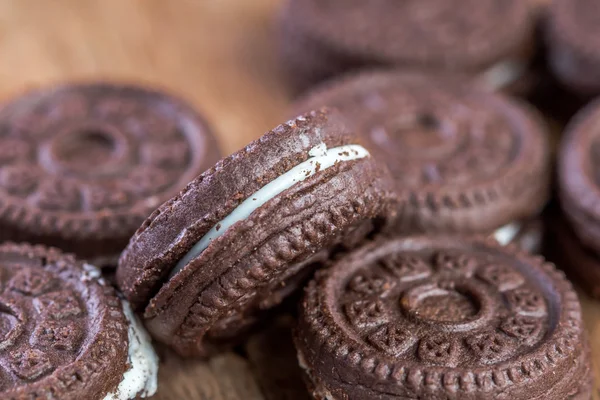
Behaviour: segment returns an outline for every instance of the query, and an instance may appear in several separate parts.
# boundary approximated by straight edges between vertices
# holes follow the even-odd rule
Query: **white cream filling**
[[[527,251],[531,253],[535,253],[540,251],[540,249],[542,242],[542,232],[539,230],[535,230],[523,236],[519,243],[522,248]]]
[[[136,398],[136,396],[147,397],[154,395],[157,389],[158,358],[151,344],[151,339],[133,312],[128,302],[123,301],[123,311],[129,323],[128,336],[129,343],[128,354],[128,359],[130,367],[124,374],[122,379],[115,392],[110,393],[105,396],[103,400],[128,400]]]
[[[493,235],[496,241],[503,245],[503,246],[509,244],[517,235],[522,228],[522,224],[518,222],[512,222],[501,227],[496,230]]]
[[[514,82],[522,76],[523,76],[526,70],[526,66],[521,62],[512,60],[498,63],[483,72],[480,79],[484,86],[489,89],[495,91],[503,88]]]
[[[214,226],[192,248],[177,264],[169,276],[172,277],[184,268],[188,263],[199,255],[209,246],[210,242],[221,236],[234,224],[247,218],[257,209],[267,202],[299,182],[303,181],[318,172],[331,167],[340,162],[355,160],[369,156],[369,152],[363,147],[359,145],[348,145],[327,149],[325,144],[321,143],[309,151],[309,158],[267,184],[246,199],[228,215]]]

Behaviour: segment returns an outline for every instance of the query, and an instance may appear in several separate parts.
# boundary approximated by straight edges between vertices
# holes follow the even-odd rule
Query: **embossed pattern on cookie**
[[[0,398],[7,399],[43,398],[124,400],[146,397],[156,391],[156,377],[157,359],[144,332],[130,313],[128,305],[118,298],[115,290],[104,281],[97,269],[55,249],[46,247],[7,243],[0,245],[0,373],[2,380],[0,387]]]
[[[574,388],[582,387],[589,382],[589,355],[578,302],[571,286],[554,267],[511,246],[505,249],[490,240],[441,237],[411,237],[402,239],[380,239],[357,250],[338,261],[328,270],[320,272],[308,288],[302,308],[295,344],[307,375],[314,385],[316,398],[339,399],[374,398],[384,393],[390,398],[494,398],[500,394],[516,399],[541,399],[550,393],[557,399],[567,398]],[[384,295],[381,291],[359,296],[353,288],[357,279],[362,282],[366,274],[392,282]],[[386,266],[404,260],[432,272],[417,279],[403,280],[397,269],[391,270]]]
[[[482,91],[466,84],[461,84],[443,77],[433,77],[422,74],[392,71],[370,71],[347,76],[324,84],[308,93],[292,107],[294,114],[322,106],[337,107],[353,124],[355,129],[366,136],[376,157],[388,166],[397,183],[397,191],[401,200],[398,228],[403,233],[441,232],[490,233],[513,223],[517,224],[509,236],[513,237],[520,229],[521,220],[537,215],[547,201],[550,181],[550,164],[548,140],[544,125],[535,111],[500,95]]]
[[[215,143],[205,122],[195,111],[179,100],[162,93],[134,86],[95,83],[69,85],[29,92],[4,105],[0,113],[0,239],[33,241],[57,246],[89,258],[118,255],[136,229],[155,208],[176,193],[197,175],[210,167],[219,156]]]

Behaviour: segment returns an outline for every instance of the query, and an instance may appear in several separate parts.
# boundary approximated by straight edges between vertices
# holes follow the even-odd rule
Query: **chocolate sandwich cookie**
[[[566,248],[564,256],[570,253],[571,257],[563,257],[560,265],[580,279],[594,296],[600,296],[600,140],[600,101],[596,101],[580,112],[567,127],[559,150],[558,171],[558,186],[560,203],[568,228],[558,233],[557,240],[559,245]]]
[[[0,240],[27,241],[55,246],[92,261],[97,265],[115,265],[119,255],[129,238],[154,209],[180,191],[191,179],[211,166],[220,158],[216,143],[204,120],[185,103],[166,94],[135,86],[98,83],[65,85],[30,92],[4,105],[0,110]]]
[[[296,90],[303,90],[320,81],[342,73],[368,66],[382,66],[423,70],[467,73],[485,80],[493,88],[502,87],[518,80],[525,71],[534,46],[534,21],[528,2],[516,0],[498,2],[493,0],[407,0],[403,1],[387,0],[365,1],[330,0],[286,0],[281,17],[281,58],[289,73],[290,80]]]
[[[182,192],[155,211],[136,233],[120,259],[117,278],[120,288],[136,309],[143,310],[146,325],[154,338],[172,347],[183,356],[206,356],[235,341],[238,336],[252,326],[263,311],[271,308],[296,289],[310,271],[311,263],[339,245],[352,246],[374,230],[380,228],[395,210],[391,179],[354,132],[347,129],[337,113],[321,111],[309,113],[276,128],[240,151],[221,161],[189,184]]]
[[[95,267],[78,261],[73,256],[63,254],[56,249],[30,245],[5,243],[0,246],[0,399],[58,399],[129,400],[153,395],[156,390],[157,370],[158,361],[146,333],[134,316],[129,305],[118,298],[113,288],[106,284]]]
[[[351,122],[353,127],[367,138],[377,159],[386,163],[396,181],[396,188],[400,201],[397,229],[400,233],[437,232],[490,233],[496,231],[497,238],[504,243],[511,242],[523,227],[523,221],[538,215],[549,197],[550,169],[548,134],[540,116],[530,108],[498,94],[489,93],[470,86],[427,75],[380,71],[359,74],[324,84],[309,93],[292,107],[294,114],[325,105],[338,108]]]
[[[547,40],[550,51],[549,56],[550,65],[555,75],[565,86],[578,93],[585,95],[593,95],[600,94],[600,25],[598,21],[600,17],[600,8],[595,0],[554,0],[550,6],[547,27]]]
[[[371,243],[345,256],[328,269],[319,271],[315,280],[307,287],[296,334],[296,343],[300,364],[304,369],[315,398],[321,400],[386,399],[439,399],[590,400],[592,388],[590,350],[576,293],[561,273],[542,259],[517,250],[515,246],[503,247],[491,240],[433,236],[382,240]]]

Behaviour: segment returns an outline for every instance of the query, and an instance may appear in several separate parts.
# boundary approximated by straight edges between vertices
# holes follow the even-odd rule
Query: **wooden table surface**
[[[277,36],[273,24],[279,6],[279,0],[108,0],[94,1],[72,0],[0,0],[0,97],[7,98],[31,87],[67,80],[106,79],[146,83],[163,87],[186,98],[204,112],[213,126],[224,153],[229,154],[284,120],[285,111],[290,99],[284,85],[275,50]],[[157,399],[210,399],[262,399],[258,385],[249,374],[247,362],[236,355],[228,354],[206,363],[180,363],[168,358],[161,373],[161,388]],[[598,378],[600,361],[600,304],[582,296],[585,318],[592,342]],[[228,381],[225,389],[218,379]]]

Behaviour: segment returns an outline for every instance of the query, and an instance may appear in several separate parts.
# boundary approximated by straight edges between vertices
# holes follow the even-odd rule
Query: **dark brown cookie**
[[[481,74],[490,79],[493,86],[502,85],[515,80],[526,70],[528,58],[533,48],[534,24],[529,5],[525,1],[513,0],[499,2],[491,0],[452,1],[448,0],[378,0],[374,1],[320,0],[286,0],[281,19],[282,34],[281,49],[283,63],[287,67],[291,81],[296,89],[302,90],[326,78],[366,66],[390,66],[423,70],[464,72],[472,75]]]
[[[215,141],[202,118],[186,104],[165,94],[139,87],[96,83],[67,85],[30,92],[4,105],[0,111],[0,240],[20,240],[56,246],[98,263],[115,265],[119,254],[132,234],[154,209],[181,190],[187,182],[214,164],[220,157]]]
[[[77,261],[73,256],[63,254],[57,250],[39,246],[4,244],[0,248],[0,397],[4,399],[90,399],[125,400],[152,395],[156,389],[157,360],[147,336],[133,316],[130,308],[117,297],[115,291],[100,278],[100,271],[94,267]]]
[[[583,246],[569,225],[562,216],[553,216],[551,220],[547,225],[548,227],[544,245],[544,255],[546,256],[560,268],[564,270],[568,275],[572,279],[594,298],[600,298],[600,258],[596,252]]]
[[[565,251],[560,264],[577,276],[585,281],[585,287],[596,296],[600,295],[600,219],[600,128],[600,102],[595,102],[580,112],[567,127],[559,150],[558,169],[558,190],[562,212],[566,220],[562,226],[567,225],[565,231],[555,235],[555,241],[564,243]]]
[[[600,124],[600,100],[583,109],[567,126],[559,152],[558,169],[558,182],[561,205],[576,234],[586,246],[600,251]]]
[[[500,95],[483,92],[472,87],[425,75],[380,71],[359,74],[323,85],[299,100],[293,108],[293,114],[325,105],[337,108],[351,121],[355,129],[367,137],[378,160],[386,162],[396,180],[400,200],[398,229],[403,233],[426,232],[469,232],[488,233],[508,224],[537,215],[547,200],[550,177],[549,145],[546,128],[537,114],[530,108]]]
[[[122,255],[117,272],[117,283],[135,308],[144,311],[147,326],[156,339],[170,345],[183,356],[205,356],[227,345],[253,325],[263,311],[271,308],[296,289],[313,261],[338,244],[351,246],[377,227],[379,218],[391,216],[395,208],[391,179],[361,143],[361,138],[348,129],[338,114],[321,111],[307,114],[280,126],[238,152],[225,159],[190,183],[181,193],[159,208],[139,229]]]
[[[539,400],[590,399],[592,377],[589,347],[576,294],[562,274],[541,258],[517,251],[515,247],[501,247],[492,241],[454,237],[413,237],[382,240],[366,245],[343,258],[330,268],[319,272],[316,279],[308,286],[302,308],[296,337],[299,359],[313,385],[313,395],[320,400],[387,399],[520,399]]]
[[[547,37],[550,50],[549,59],[551,67],[554,73],[561,82],[573,90],[582,94],[595,95],[600,93],[600,23],[600,8],[595,0],[554,0],[550,7],[547,28]]]

